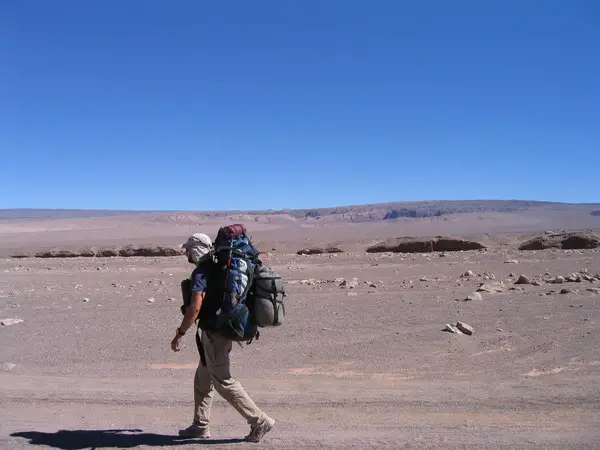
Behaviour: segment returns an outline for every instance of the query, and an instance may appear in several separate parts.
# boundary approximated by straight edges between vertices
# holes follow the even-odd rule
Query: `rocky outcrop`
[[[156,246],[150,246],[138,247],[128,246],[119,250],[119,256],[126,257],[133,257],[137,256],[144,257],[158,257],[175,256],[180,255],[183,253],[181,249],[168,247]]]
[[[38,258],[61,258],[84,257],[91,257],[95,256],[95,252],[91,249],[63,249],[57,248],[55,249],[47,250],[36,253],[34,256]]]
[[[563,233],[559,234],[547,234],[533,238],[523,243],[519,246],[519,250],[542,250],[554,248],[563,249],[590,249],[600,247],[600,238],[596,235],[592,233]]]
[[[486,247],[478,242],[467,240],[461,238],[439,237],[434,238],[401,238],[391,239],[377,244],[370,247],[365,250],[369,253],[394,252],[395,253],[425,253],[437,251],[443,252],[462,251],[485,249]]]
[[[155,246],[145,246],[141,247],[129,246],[121,248],[103,248],[96,250],[91,248],[77,249],[56,248],[37,252],[33,256],[37,258],[64,258],[87,257],[131,257],[135,256],[142,257],[165,257],[182,255],[183,251],[178,248]],[[17,254],[12,256],[14,258],[24,258],[30,255]]]
[[[487,247],[477,242],[463,239],[453,238],[437,238],[433,243],[434,251],[438,251],[442,252],[447,251],[464,251],[484,249]]]
[[[119,256],[119,249],[115,248],[102,248],[97,251],[96,256],[99,257],[114,257]]]
[[[590,214],[594,216],[600,216],[600,210],[594,210],[596,211],[592,211]]]
[[[309,255],[324,254],[337,253],[341,253],[344,251],[343,250],[337,247],[315,247],[311,248],[307,248],[299,250],[296,253],[299,255]]]

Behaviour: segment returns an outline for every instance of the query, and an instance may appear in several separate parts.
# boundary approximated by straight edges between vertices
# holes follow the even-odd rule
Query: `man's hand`
[[[191,301],[187,308],[183,319],[180,328],[187,331],[194,323],[200,311],[204,297],[204,292],[194,292],[192,295]],[[172,341],[171,343],[171,347],[174,352],[180,352],[180,346],[183,336],[178,333]]]
[[[183,336],[177,334],[171,342],[171,349],[175,352],[179,352],[180,350],[180,346],[182,339]]]

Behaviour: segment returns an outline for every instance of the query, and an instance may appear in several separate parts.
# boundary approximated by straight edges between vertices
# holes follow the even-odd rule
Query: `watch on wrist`
[[[181,328],[177,328],[177,335],[182,336],[186,335],[185,334],[185,332],[183,332],[179,329]]]

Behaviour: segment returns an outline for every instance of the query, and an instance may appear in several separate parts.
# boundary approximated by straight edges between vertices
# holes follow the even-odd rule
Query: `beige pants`
[[[232,342],[217,334],[202,330],[198,330],[201,332],[200,343],[204,352],[206,366],[200,360],[194,379],[194,397],[195,403],[194,424],[204,428],[208,427],[211,406],[215,390],[239,412],[250,425],[261,423],[265,418],[264,414],[248,395],[240,383],[233,378],[230,372],[230,359],[229,355],[232,349]]]

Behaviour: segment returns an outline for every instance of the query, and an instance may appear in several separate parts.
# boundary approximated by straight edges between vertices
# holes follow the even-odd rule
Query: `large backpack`
[[[232,340],[250,340],[257,335],[257,323],[247,304],[248,294],[252,285],[256,266],[260,265],[259,252],[253,245],[246,232],[246,228],[241,224],[234,224],[220,228],[214,243],[216,261],[223,273],[223,296],[216,314],[215,327],[217,332]]]

